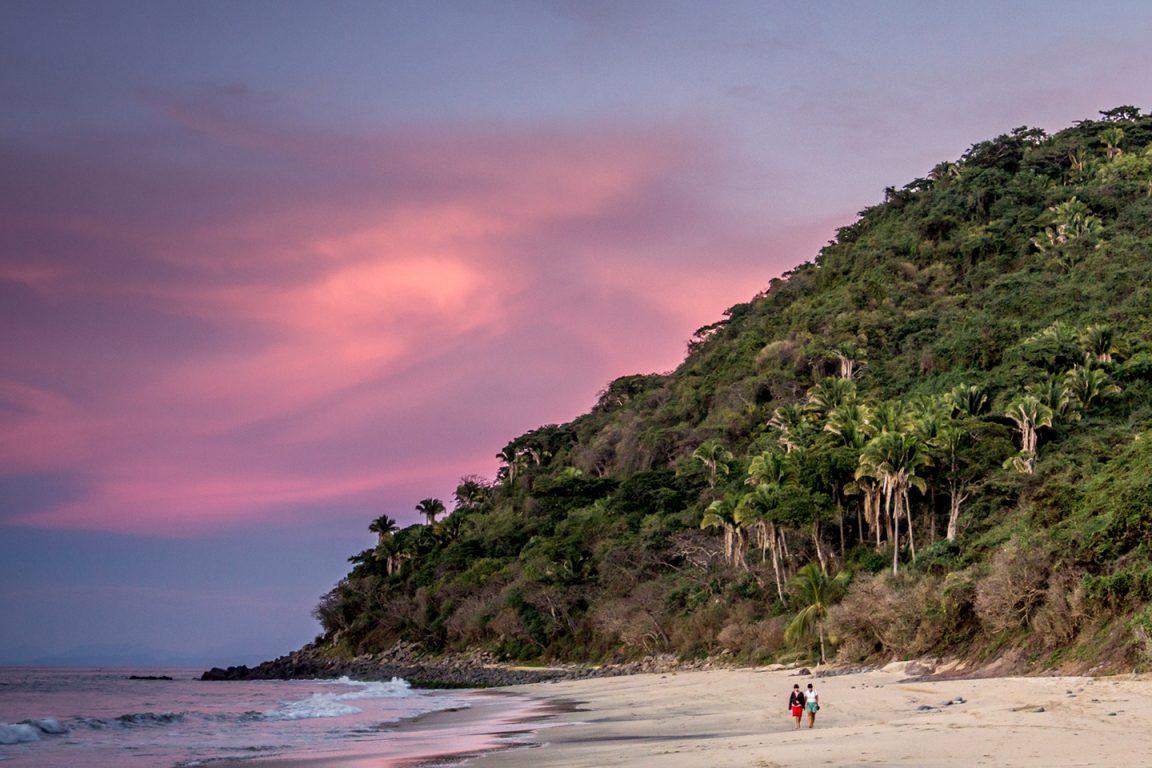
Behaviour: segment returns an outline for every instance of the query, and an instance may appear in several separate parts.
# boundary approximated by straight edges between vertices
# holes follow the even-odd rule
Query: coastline
[[[436,766],[457,766],[485,754],[527,744],[541,726],[569,709],[564,703],[527,695],[517,690],[496,689],[465,692],[471,700],[468,706],[433,711],[378,727],[377,733],[396,733],[403,736],[399,739],[367,739],[361,742],[334,744],[331,749],[315,748],[306,756],[225,759],[212,761],[212,765],[223,768],[325,768],[330,765],[345,768],[432,768]]]
[[[467,768],[599,768],[611,765],[659,765],[663,768],[746,766],[770,768],[811,763],[844,767],[909,766],[919,768],[966,768],[980,765],[1001,768],[1076,768],[1109,764],[1152,764],[1152,734],[1142,726],[1152,715],[1152,680],[1149,676],[928,678],[908,676],[899,664],[881,670],[823,677],[762,669],[674,672],[518,686],[515,692],[544,701],[580,702],[580,707],[553,715],[543,728],[534,730],[530,748],[503,749],[468,757]],[[821,705],[815,728],[795,730],[784,705],[792,684],[810,682],[820,691]]]

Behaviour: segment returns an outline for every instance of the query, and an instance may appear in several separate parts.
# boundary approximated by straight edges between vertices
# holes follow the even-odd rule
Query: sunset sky
[[[1123,103],[1152,109],[1152,4],[1141,2],[691,2],[632,0],[153,2],[6,0],[0,6],[0,612],[0,660],[20,661],[88,646],[136,646],[195,663],[245,663],[289,651],[318,634],[310,609],[347,570],[347,557],[373,544],[368,522],[383,513],[413,523],[420,498],[449,498],[462,475],[495,476],[498,450],[528,429],[575,418],[618,375],[673,370],[693,332],[816,252],[858,211],[977,142],[1026,124],[1054,131]]]

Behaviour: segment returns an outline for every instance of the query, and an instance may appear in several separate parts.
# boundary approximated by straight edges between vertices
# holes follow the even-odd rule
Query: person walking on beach
[[[804,707],[808,714],[809,728],[813,728],[816,716],[816,713],[819,709],[819,693],[814,689],[813,684],[809,683],[807,687],[807,692],[803,694],[804,700]],[[799,728],[799,717],[797,721]]]
[[[788,704],[790,711],[795,721],[795,730],[801,729],[801,723],[805,705],[805,695],[800,689],[799,685],[795,684],[793,689],[789,697]]]

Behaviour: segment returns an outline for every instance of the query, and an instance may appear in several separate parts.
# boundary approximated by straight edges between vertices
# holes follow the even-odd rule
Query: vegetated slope
[[[671,374],[627,376],[610,383],[592,411],[567,424],[543,426],[508,443],[496,481],[462,478],[450,516],[435,498],[420,503],[430,523],[398,530],[387,516],[372,523],[380,544],[351,558],[353,569],[315,609],[325,631],[318,644],[334,654],[371,653],[404,639],[434,650],[488,649],[507,659],[606,660],[662,651],[687,656],[728,653],[750,661],[824,655],[847,661],[936,653],[988,658],[1020,648],[1039,666],[1143,666],[1152,656],[1152,431],[1152,117],[1122,106],[1056,134],[1025,128],[975,145],[956,162],[944,162],[865,211],[816,256],[694,336],[683,364]]]

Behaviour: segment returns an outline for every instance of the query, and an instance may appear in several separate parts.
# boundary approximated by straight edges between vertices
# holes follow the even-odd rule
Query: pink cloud
[[[170,190],[132,214],[96,192],[58,213],[46,196],[32,226],[60,246],[49,262],[13,251],[0,273],[38,296],[45,319],[54,307],[76,312],[76,319],[33,326],[36,345],[4,340],[17,364],[0,394],[17,405],[0,416],[3,470],[49,469],[83,475],[86,494],[80,499],[8,516],[8,524],[182,536],[291,516],[293,509],[411,507],[406,495],[448,494],[460,475],[493,471],[493,454],[520,429],[573,417],[612,376],[678,363],[687,336],[730,304],[750,298],[783,268],[812,254],[763,257],[771,243],[764,232],[729,232],[714,200],[694,201],[690,181],[713,160],[685,130],[644,131],[603,126],[583,130],[499,130],[355,137],[292,132],[245,117],[234,124],[215,112],[199,122],[186,110],[163,110],[181,120],[174,144],[194,153],[226,146],[240,153],[228,167],[174,165],[120,170],[120,150],[90,158],[89,167],[131,180],[149,171],[171,179]],[[87,316],[95,340],[79,368],[69,338]],[[159,321],[174,327],[171,339],[159,332],[130,343],[122,327]],[[20,381],[34,368],[51,382],[37,387]],[[81,172],[70,165],[56,174],[73,178]]]

